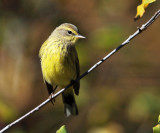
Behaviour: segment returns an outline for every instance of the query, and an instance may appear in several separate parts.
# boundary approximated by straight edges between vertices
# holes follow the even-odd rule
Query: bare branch
[[[75,82],[76,82],[83,78],[84,77],[93,70],[109,58],[114,54],[120,49],[127,44],[134,38],[143,31],[147,29],[160,15],[160,10],[158,10],[155,14],[149,21],[144,24],[134,33],[127,38],[129,39],[127,39],[120,45],[115,49],[112,51],[107,55],[95,64],[87,71],[80,76]],[[62,89],[55,94],[54,95],[53,93],[51,98],[49,98],[39,105],[32,110],[21,117],[8,125],[1,130],[0,129],[0,133],[2,133],[9,129],[11,127],[19,122],[33,113],[39,110],[41,110],[39,109],[43,107],[50,101],[52,100],[50,99],[54,99],[58,96],[64,91],[68,88],[74,84],[72,82],[71,84],[67,86],[68,87]]]

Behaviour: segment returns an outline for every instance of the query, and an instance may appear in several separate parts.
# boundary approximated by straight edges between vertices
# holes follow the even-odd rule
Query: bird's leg
[[[55,91],[57,87],[57,84],[53,90],[53,86],[46,81],[45,81],[49,95],[49,99],[51,99]],[[55,99],[53,99],[51,100],[50,100],[53,105],[54,105]]]
[[[52,104],[54,105],[55,99],[51,99],[52,97],[52,92],[49,96],[49,98]]]
[[[58,86],[56,85],[54,89],[53,88],[52,92],[49,97],[51,99],[54,94],[54,93]],[[51,101],[54,106],[55,100],[56,99],[52,99]]]
[[[58,86],[56,84],[55,88],[54,88],[52,93],[54,94],[54,93]]]

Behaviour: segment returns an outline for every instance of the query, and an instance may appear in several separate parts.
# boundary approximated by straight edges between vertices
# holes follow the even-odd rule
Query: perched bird
[[[39,54],[39,55],[41,62],[42,73],[43,75],[44,81],[47,87],[49,95],[53,92],[53,94],[58,85],[60,88],[64,88],[79,77],[80,74],[79,61],[77,53],[75,46],[76,41],[80,38],[85,38],[85,37],[79,34],[78,31],[77,27],[72,24],[68,23],[64,23],[59,26],[53,31],[49,37],[43,44],[40,49]],[[74,94],[74,92],[77,96],[79,94],[80,82],[73,82],[75,84],[74,85],[63,92],[62,95],[65,111],[66,116],[74,115],[78,115],[78,110],[75,99]],[[53,85],[57,86],[53,90]]]

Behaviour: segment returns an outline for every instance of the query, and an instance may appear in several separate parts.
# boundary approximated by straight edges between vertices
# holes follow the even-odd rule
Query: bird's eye
[[[72,34],[72,31],[68,30],[68,34]]]

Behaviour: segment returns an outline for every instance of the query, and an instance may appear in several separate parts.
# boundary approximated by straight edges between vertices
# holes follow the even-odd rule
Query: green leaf
[[[160,133],[160,116],[159,114],[158,123],[157,125],[153,127],[153,133]]]
[[[67,133],[65,126],[64,124],[63,126],[60,126],[62,127],[58,130],[57,131],[56,133]]]

